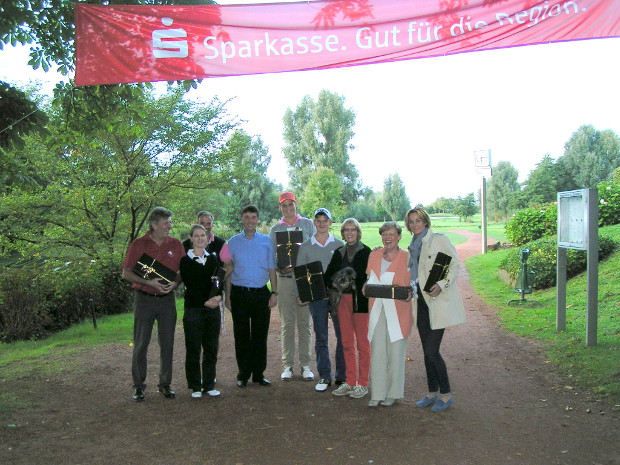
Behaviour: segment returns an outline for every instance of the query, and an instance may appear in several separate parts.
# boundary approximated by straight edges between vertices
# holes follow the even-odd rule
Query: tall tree
[[[260,137],[251,137],[243,131],[236,131],[226,144],[222,152],[222,156],[231,160],[234,168],[234,178],[227,191],[227,211],[224,219],[228,225],[235,228],[239,226],[239,213],[242,207],[249,204],[255,205],[259,208],[261,221],[268,221],[279,217],[280,213],[277,202],[279,186],[267,176],[267,170],[271,160],[268,147],[266,147]]]
[[[319,167],[316,171],[309,176],[307,185],[302,196],[299,201],[300,211],[310,216],[316,208],[323,207],[327,208],[331,212],[334,219],[339,218],[341,219],[345,211],[345,207],[341,199],[343,187],[340,180],[336,174],[332,169],[324,167]]]
[[[354,203],[349,205],[345,216],[349,217],[353,217],[357,219],[361,222],[373,222],[382,220],[384,216],[377,213],[377,205],[380,201],[381,193],[376,193],[369,187],[364,187],[361,192],[360,199]]]
[[[0,81],[0,103],[1,107],[0,116],[0,153],[12,149],[23,147],[23,136],[34,130],[45,131],[45,126],[48,121],[47,115],[37,107],[37,103],[31,100],[27,94],[23,91],[15,88],[4,82]]]
[[[465,221],[472,216],[477,213],[478,209],[474,194],[470,193],[463,198],[460,197],[457,199],[456,206],[454,209],[454,213],[459,216],[460,220]]]
[[[222,156],[220,149],[233,128],[222,105],[216,100],[204,105],[188,100],[180,87],[157,98],[141,87],[124,86],[131,96],[122,100],[116,92],[106,93],[106,87],[93,88],[105,102],[93,109],[91,98],[82,99],[82,88],[74,90],[72,99],[59,99],[50,114],[50,138],[30,137],[25,149],[29,162],[47,183],[34,190],[14,190],[4,196],[0,205],[0,235],[8,239],[4,246],[15,248],[22,252],[26,243],[36,250],[74,256],[80,252],[87,257],[98,259],[118,252],[143,231],[148,213],[154,205],[165,204],[173,191],[228,187],[232,174],[231,161]]]
[[[560,186],[560,190],[568,190],[584,188],[594,188],[599,182],[612,179],[614,169],[620,166],[620,138],[611,130],[598,131],[592,125],[583,125],[573,133],[570,139],[566,142],[564,154],[558,161],[563,169],[564,177]]]
[[[344,107],[344,97],[322,89],[316,102],[309,96],[304,97],[295,110],[287,109],[284,116],[284,143],[283,151],[289,166],[288,170],[291,188],[297,192],[303,192],[312,173],[320,167],[331,168],[338,176],[342,185],[342,201],[346,204],[352,203],[358,198],[361,186],[357,169],[350,161],[349,152],[353,147],[350,142],[354,135],[353,128],[355,121],[355,112]]]
[[[456,200],[443,197],[440,197],[431,204],[435,211],[439,213],[452,213],[456,205]]]
[[[549,154],[545,154],[542,159],[530,173],[523,185],[522,195],[521,198],[523,199],[520,206],[527,207],[534,204],[546,203],[556,201],[558,189],[558,184],[560,176],[560,169],[553,160]]]
[[[488,207],[490,215],[496,218],[507,218],[514,207],[520,188],[518,181],[518,171],[509,161],[500,161],[493,170],[492,176],[488,183],[487,196]]]
[[[411,204],[406,192],[404,184],[398,174],[392,174],[384,181],[383,200],[383,206],[388,213],[391,219],[395,221],[400,221],[409,209]]]

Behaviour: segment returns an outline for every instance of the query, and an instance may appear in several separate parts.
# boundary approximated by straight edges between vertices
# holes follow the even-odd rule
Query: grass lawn
[[[477,233],[481,233],[481,220],[480,215],[474,215],[471,222],[463,222],[459,221],[458,217],[448,216],[439,216],[431,215],[432,231],[444,233],[451,240],[454,245],[462,244],[467,240],[464,236],[448,231],[455,230],[464,230]],[[382,246],[381,239],[378,231],[383,222],[362,223],[362,241],[372,249],[377,246]],[[504,223],[489,223],[487,226],[487,237],[498,242],[506,242],[504,227]],[[404,227],[402,221],[397,222],[403,227],[402,238],[399,244],[401,248],[406,249],[411,239],[411,235]],[[337,237],[340,238],[340,223],[334,223],[330,231]]]
[[[525,299],[538,302],[540,306],[508,306],[507,301],[520,298],[520,294],[500,280],[497,275],[498,265],[506,254],[506,249],[469,258],[466,262],[475,291],[488,303],[499,309],[502,326],[523,336],[544,341],[549,361],[554,364],[573,381],[575,386],[589,389],[616,404],[620,404],[620,290],[618,286],[620,279],[620,249],[599,264],[599,289],[597,346],[586,347],[586,314],[587,302],[585,273],[570,280],[567,285],[567,329],[563,332],[556,332],[556,288],[536,291]],[[620,241],[620,225],[602,228],[600,232]]]

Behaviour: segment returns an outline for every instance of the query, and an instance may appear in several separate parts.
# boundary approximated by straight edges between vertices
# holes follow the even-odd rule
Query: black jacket
[[[180,272],[182,280],[185,286],[185,307],[203,307],[205,302],[209,299],[209,295],[212,285],[212,277],[216,268],[216,261],[214,255],[209,255],[204,266],[186,255],[180,260]]]
[[[335,251],[325,273],[325,281],[327,287],[331,287],[334,275],[339,271],[347,267],[355,269],[356,275],[357,313],[368,313],[368,299],[362,293],[362,288],[367,279],[366,270],[371,249],[362,243],[363,248],[355,254],[351,263],[346,259],[346,244]]]

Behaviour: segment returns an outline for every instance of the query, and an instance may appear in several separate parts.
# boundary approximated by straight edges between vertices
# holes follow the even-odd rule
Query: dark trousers
[[[232,285],[231,294],[231,309],[235,342],[236,359],[238,366],[237,380],[247,381],[251,376],[254,382],[262,379],[266,368],[267,352],[267,339],[270,321],[271,310],[269,306],[270,293],[267,287],[259,288],[249,288]]]
[[[439,392],[443,394],[451,393],[449,380],[446,365],[439,351],[445,329],[440,329],[432,330],[430,324],[429,310],[424,298],[422,292],[418,286],[418,300],[417,325],[422,345],[424,356],[424,361],[426,370],[428,387],[429,392]]]
[[[163,296],[154,296],[135,290],[134,294],[135,300],[134,325],[134,345],[132,357],[132,375],[134,388],[146,389],[147,353],[155,321],[157,321],[158,329],[158,340],[160,348],[160,362],[159,387],[170,386],[172,377],[174,335],[177,317],[174,293]]]
[[[346,378],[346,373],[344,355],[341,341],[340,326],[336,312],[331,312],[330,306],[328,300],[321,300],[309,303],[309,309],[313,320],[313,324],[315,335],[315,346],[317,369],[319,373],[319,378],[328,380],[332,380],[332,374],[328,340],[328,326],[330,311],[332,321],[334,328],[337,341],[335,355],[335,379],[344,381]]]
[[[202,389],[209,390],[214,388],[221,322],[220,308],[209,308],[204,306],[199,308],[185,307],[183,322],[186,352],[185,367],[188,388],[197,391]],[[202,363],[201,360],[201,350],[202,352]]]

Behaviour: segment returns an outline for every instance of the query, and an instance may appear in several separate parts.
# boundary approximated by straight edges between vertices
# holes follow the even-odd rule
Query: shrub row
[[[557,238],[553,236],[526,243],[523,247],[512,249],[500,264],[500,268],[506,271],[512,279],[516,280],[521,270],[521,249],[526,248],[531,251],[527,262],[528,270],[533,271],[531,286],[535,289],[542,289],[555,286],[557,274]],[[573,277],[587,269],[587,255],[586,251],[567,249],[567,278]],[[599,238],[599,260],[604,259],[612,253],[617,245],[615,241],[601,234]]]
[[[557,206],[554,202],[523,209],[516,213],[505,225],[506,237],[511,244],[518,246],[537,239],[557,234]],[[620,185],[613,182],[602,182],[597,185],[599,203],[599,226],[606,226],[620,223]]]
[[[93,263],[84,264],[67,262],[56,266],[50,262],[44,262],[40,267],[14,268],[3,271],[0,275],[0,341],[7,342],[44,338],[50,334],[67,328],[73,324],[97,316],[122,313],[130,310],[132,298],[129,285],[121,277],[120,265],[116,266]]]
[[[532,207],[521,210],[514,215],[505,225],[506,237],[511,244],[518,246],[540,238],[550,236],[557,233],[557,205],[554,203],[547,203],[536,207]]]
[[[620,184],[609,182],[603,182],[598,185],[599,209],[599,226],[604,226],[618,224],[620,223]]]

